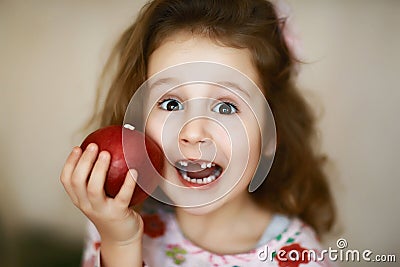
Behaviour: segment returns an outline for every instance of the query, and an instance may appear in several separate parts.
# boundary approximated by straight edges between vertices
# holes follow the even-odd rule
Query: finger
[[[106,195],[104,191],[104,185],[106,178],[111,158],[110,154],[106,151],[99,152],[99,156],[94,166],[88,182],[87,189],[88,198],[91,203],[93,207],[105,204],[106,199]]]
[[[97,157],[98,150],[98,146],[93,143],[88,145],[88,146],[83,153],[77,164],[72,176],[72,180],[71,184],[74,191],[77,196],[80,208],[86,207],[90,204],[87,195],[87,181]]]
[[[119,202],[122,206],[128,206],[133,195],[133,194],[136,184],[137,174],[138,176],[136,169],[132,169],[127,172],[125,179],[125,180],[119,192],[115,197],[115,201]]]
[[[82,153],[82,150],[78,147],[74,147],[68,157],[64,165],[60,176],[60,180],[64,187],[67,193],[74,204],[77,204],[77,197],[72,188],[71,182],[72,176],[72,174],[80,157]]]

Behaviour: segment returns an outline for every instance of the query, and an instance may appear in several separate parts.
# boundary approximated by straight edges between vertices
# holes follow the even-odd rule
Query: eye
[[[233,103],[227,102],[221,102],[214,106],[215,107],[211,110],[218,113],[227,115],[230,114],[237,113],[238,111],[237,107]]]
[[[181,110],[183,109],[183,105],[177,100],[173,99],[164,99],[159,102],[158,105],[161,109],[169,111],[174,111]]]

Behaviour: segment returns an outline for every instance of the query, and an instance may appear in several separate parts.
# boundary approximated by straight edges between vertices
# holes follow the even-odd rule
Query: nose
[[[211,137],[208,132],[206,128],[207,127],[207,123],[205,120],[201,119],[197,119],[186,123],[182,129],[179,134],[179,142],[181,145],[188,146],[195,145],[204,144],[208,143]]]
[[[213,138],[212,137],[213,125],[208,119],[196,119],[189,122],[184,125],[179,134],[179,148],[181,153],[183,157],[191,160],[202,159],[211,161],[215,158],[217,149]]]

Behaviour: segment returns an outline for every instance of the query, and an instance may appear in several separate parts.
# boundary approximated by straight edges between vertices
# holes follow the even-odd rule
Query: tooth
[[[211,181],[215,180],[216,177],[213,175],[212,175],[208,177],[212,180]]]
[[[190,182],[195,183],[197,182],[196,179],[190,179]]]
[[[202,184],[203,182],[203,180],[201,179],[197,179],[197,184]]]
[[[203,178],[203,184],[209,183],[208,182],[207,178]]]
[[[215,165],[215,163],[212,163],[213,168]]]
[[[211,168],[211,164],[213,164],[211,162],[206,165],[208,166],[206,167]]]
[[[208,177],[204,179],[208,179],[207,180],[208,183],[212,182],[212,181],[211,177]]]
[[[207,167],[206,163],[202,163],[201,166],[202,169],[205,169]]]
[[[190,181],[190,178],[188,177],[186,172],[183,172],[182,175],[186,181],[187,180]]]

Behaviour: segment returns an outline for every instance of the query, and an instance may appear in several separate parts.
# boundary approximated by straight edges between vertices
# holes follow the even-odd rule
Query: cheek
[[[164,120],[163,116],[159,116],[161,115],[157,111],[150,113],[150,114],[147,120],[145,130],[146,135],[148,136],[156,142],[159,147],[160,147],[164,154],[164,166],[162,172],[162,176],[167,179],[169,178],[167,177],[174,177],[175,173],[174,174],[175,169],[171,169],[170,166],[169,161],[164,150],[165,146],[163,145],[162,136],[163,132],[161,131],[163,130],[161,126],[163,125]]]
[[[155,112],[151,112],[147,119],[145,129],[145,134],[149,136],[151,138],[162,148],[162,142],[161,138],[162,134],[162,127],[159,126],[162,125],[163,121],[162,117],[155,114]]]
[[[225,155],[230,156],[232,151],[232,144],[233,140],[231,138],[232,135],[228,133],[225,129],[219,126],[215,127],[210,128],[212,137],[214,142],[215,142],[217,148],[222,150],[222,151]]]
[[[249,141],[249,145],[251,155],[252,154],[261,152],[261,137],[260,126],[256,118],[256,117],[249,113],[243,121],[245,122],[244,125],[246,129],[247,134]]]
[[[235,151],[240,151],[238,156],[239,160],[243,161],[247,161],[246,172],[249,174],[253,173],[257,166],[261,153],[261,136],[259,128],[257,122],[253,120],[247,120],[247,122],[243,125],[246,130],[246,136],[241,138],[243,140],[236,140],[239,148]]]

